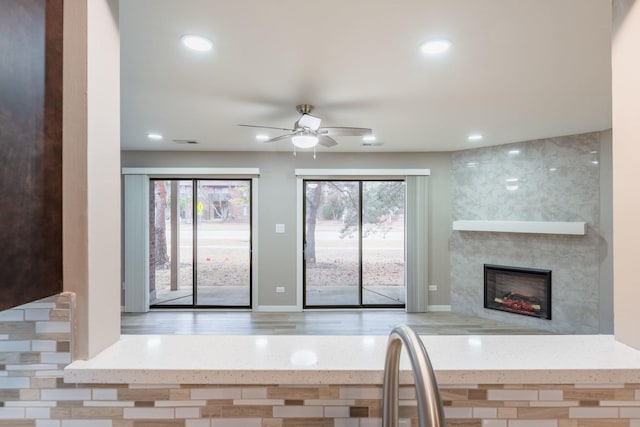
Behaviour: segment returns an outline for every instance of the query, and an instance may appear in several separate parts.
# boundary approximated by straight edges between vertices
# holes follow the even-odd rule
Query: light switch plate
[[[285,233],[285,224],[276,224],[275,232],[278,233]]]

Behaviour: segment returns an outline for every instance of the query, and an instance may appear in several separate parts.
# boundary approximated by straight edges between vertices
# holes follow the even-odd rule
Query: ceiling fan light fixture
[[[302,133],[304,134],[295,135],[291,137],[292,142],[296,147],[301,148],[311,148],[317,145],[319,140],[317,136],[307,133]]]

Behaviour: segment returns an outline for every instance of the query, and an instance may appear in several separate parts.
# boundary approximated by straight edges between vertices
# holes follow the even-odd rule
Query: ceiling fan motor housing
[[[308,114],[313,110],[313,106],[310,104],[300,104],[296,106],[296,110],[301,114]]]

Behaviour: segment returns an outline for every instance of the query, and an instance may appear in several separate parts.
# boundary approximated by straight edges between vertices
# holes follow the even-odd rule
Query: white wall
[[[640,194],[637,174],[640,167],[640,121],[638,115],[638,105],[640,101],[640,60],[639,50],[640,42],[640,2],[629,0],[614,0],[614,31],[612,45],[613,148],[613,211],[614,247],[614,323],[616,339],[635,348],[640,349],[640,334],[637,329],[640,324],[640,311],[637,306],[640,299],[640,276],[638,268],[640,258],[638,246],[640,242]]]
[[[450,212],[450,155],[446,153],[320,153],[314,161],[311,153],[301,152],[295,157],[289,152],[273,153],[257,152],[122,152],[122,167],[239,167],[260,169],[258,218],[259,264],[259,306],[297,306],[296,279],[296,229],[297,193],[295,168],[322,169],[378,169],[382,168],[397,169],[430,169],[429,186],[430,225],[429,270],[429,284],[438,284],[438,291],[429,293],[429,305],[448,305],[450,296],[449,279],[449,256],[448,241],[451,227]],[[275,233],[275,223],[285,224],[286,234]],[[285,286],[286,293],[275,293],[276,286]]]

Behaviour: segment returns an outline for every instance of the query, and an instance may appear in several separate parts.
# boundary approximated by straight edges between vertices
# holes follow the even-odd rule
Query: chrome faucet
[[[446,427],[444,412],[434,372],[426,350],[422,341],[419,337],[409,326],[402,325],[393,329],[389,336],[385,362],[383,389],[383,427],[398,427],[398,410],[399,368],[400,356],[403,343],[407,350],[414,374],[417,400],[418,416],[418,427]]]

